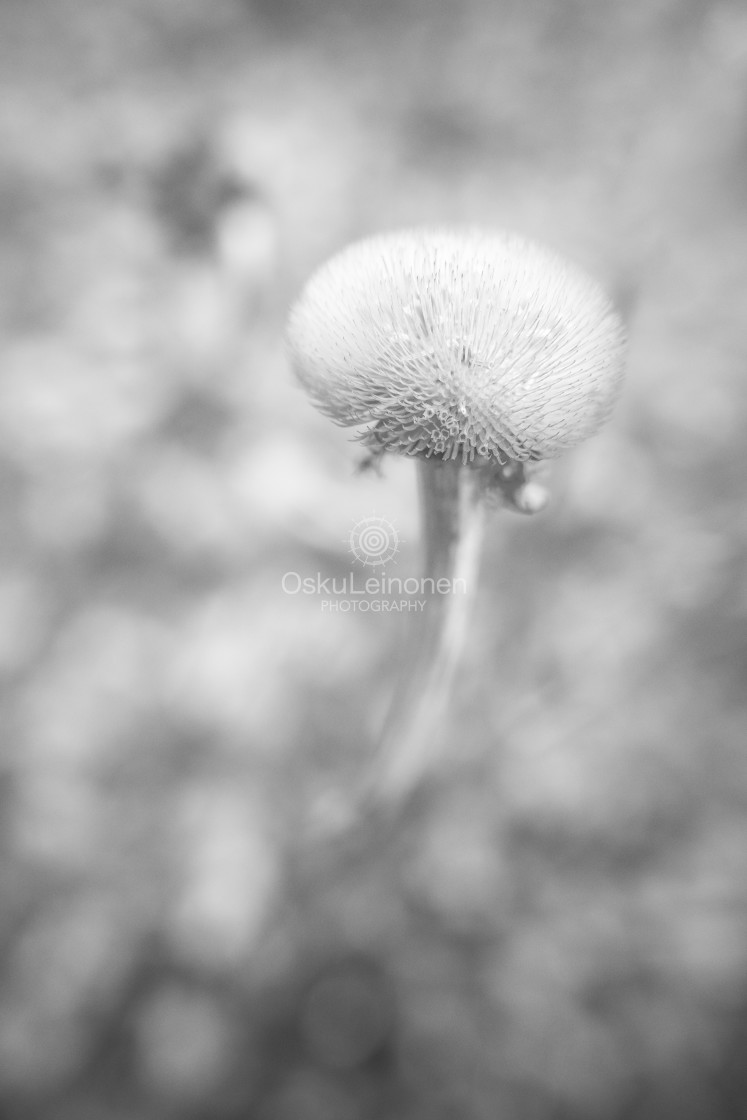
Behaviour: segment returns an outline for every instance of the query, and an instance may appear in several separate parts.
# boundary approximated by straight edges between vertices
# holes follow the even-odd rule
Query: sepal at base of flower
[[[510,461],[502,466],[483,466],[481,469],[484,491],[488,500],[515,512],[529,515],[538,513],[545,509],[550,499],[549,491],[535,476],[541,465]]]

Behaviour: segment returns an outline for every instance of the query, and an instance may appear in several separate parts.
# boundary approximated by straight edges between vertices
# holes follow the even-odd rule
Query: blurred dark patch
[[[317,0],[312,4],[302,0],[241,0],[247,11],[253,16],[258,18],[265,30],[283,37],[296,37],[336,31],[335,24],[342,21],[344,27],[352,22],[363,28],[395,18],[407,20],[411,3],[407,0],[403,4],[393,0],[382,0],[374,6],[363,0]]]
[[[54,306],[43,272],[42,256],[49,215],[44,192],[40,185],[31,178],[0,174],[0,226],[3,230],[3,252],[0,261],[0,282],[4,296],[0,308],[0,320],[8,330],[22,332],[38,329],[46,325],[53,316]]]
[[[216,153],[209,139],[198,138],[178,150],[156,171],[153,182],[153,193],[155,210],[175,250],[189,256],[210,256],[215,250],[216,227],[223,211],[241,201],[250,201],[259,197],[259,192],[250,184],[244,181],[234,172],[221,166],[216,160]]]
[[[527,134],[521,132],[511,120],[484,119],[471,107],[443,104],[429,100],[413,107],[412,111],[404,116],[402,133],[403,147],[402,156],[405,161],[435,165],[445,171],[457,174],[469,169],[471,165],[487,156],[508,167],[517,160],[526,159],[535,148],[533,139]]]
[[[192,392],[181,396],[175,408],[165,421],[161,429],[163,438],[167,440],[173,440],[198,453],[209,455],[218,449],[227,432],[231,430],[234,419],[227,406],[207,393]]]
[[[311,980],[303,1000],[301,1020],[304,1043],[312,1058],[324,1067],[335,1070],[359,1069],[381,1061],[392,1040],[395,1008],[391,986],[378,963],[366,957],[350,957],[333,961],[320,970],[319,974]]]

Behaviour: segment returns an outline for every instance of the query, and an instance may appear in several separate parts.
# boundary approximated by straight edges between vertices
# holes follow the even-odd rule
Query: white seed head
[[[360,438],[374,450],[459,460],[464,463],[552,458],[594,433],[609,416],[622,384],[624,345],[622,323],[601,288],[576,267],[551,252],[516,235],[476,229],[415,229],[373,237],[351,245],[322,266],[310,279],[290,314],[287,337],[294,370],[317,407],[341,425],[368,425]]]

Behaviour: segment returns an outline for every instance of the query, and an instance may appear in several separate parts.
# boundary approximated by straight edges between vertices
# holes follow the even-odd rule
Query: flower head
[[[290,315],[287,338],[296,374],[317,406],[340,425],[367,425],[361,439],[374,450],[479,463],[552,458],[594,433],[608,417],[620,389],[623,375],[623,332],[621,322],[602,290],[584,273],[551,252],[516,235],[473,229],[414,229],[374,237],[355,243],[324,264],[310,279]]]

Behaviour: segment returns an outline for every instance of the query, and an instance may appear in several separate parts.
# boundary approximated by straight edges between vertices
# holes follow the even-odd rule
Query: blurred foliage
[[[747,1116],[743,1055],[747,1020],[747,608],[745,483],[747,240],[747,12],[740,0],[480,0],[365,4],[362,0],[2,0],[0,7],[0,315],[3,331],[0,377],[0,725],[0,1112],[10,1118],[146,1120],[151,1117],[283,1120],[609,1117],[703,1119]],[[340,809],[365,763],[407,617],[323,612],[318,597],[283,594],[283,573],[350,575],[347,535],[359,519],[377,512],[400,530],[399,575],[417,572],[417,523],[411,463],[356,476],[356,445],[314,413],[292,382],[281,344],[285,309],[311,268],[355,235],[426,220],[480,222],[516,229],[553,245],[596,273],[623,306],[630,325],[630,386],[611,427],[552,471],[553,507],[538,520],[494,517],[478,612],[437,773],[405,821],[389,836],[344,857],[315,842],[308,821]]]

